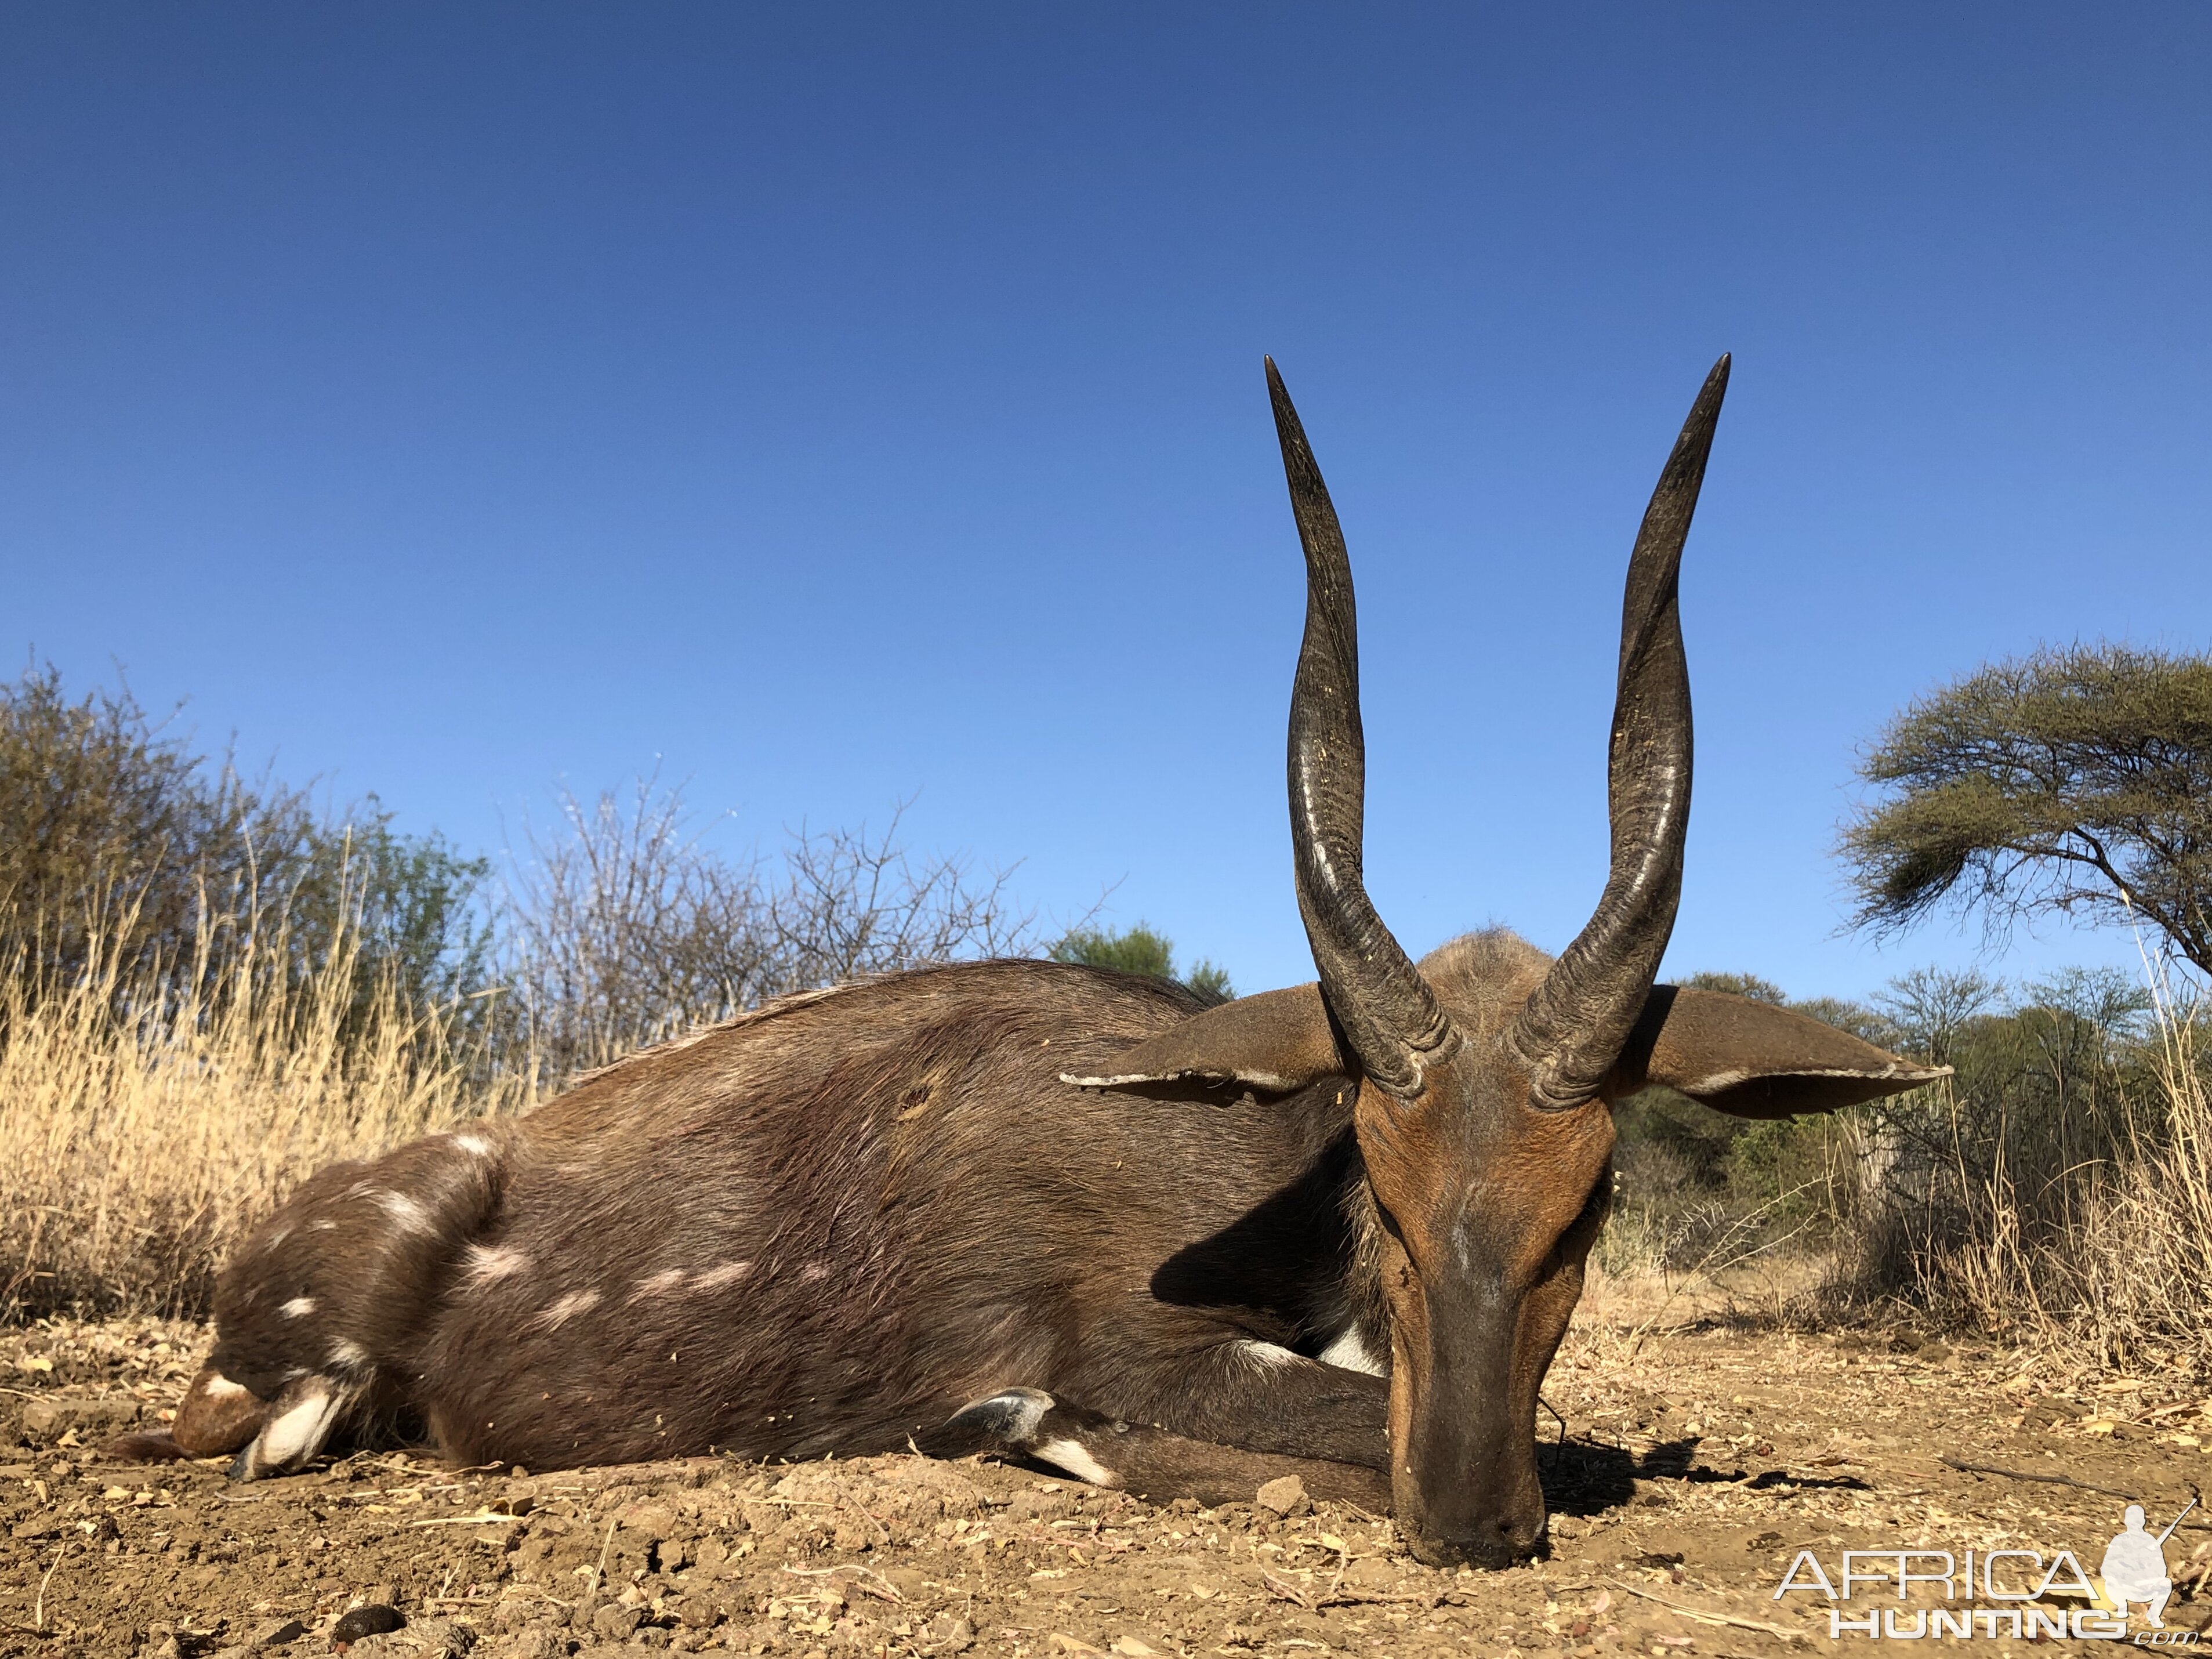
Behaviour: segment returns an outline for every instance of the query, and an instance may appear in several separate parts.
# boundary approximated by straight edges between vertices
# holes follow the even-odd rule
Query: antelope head
[[[1911,1088],[1936,1076],[1802,1014],[1728,995],[1655,983],[1678,906],[1692,779],[1692,708],[1677,602],[1677,573],[1729,377],[1726,356],[1708,375],[1661,475],[1629,560],[1610,752],[1611,873],[1592,917],[1556,960],[1503,933],[1455,941],[1416,964],[1370,904],[1362,878],[1364,761],[1352,581],[1340,525],[1297,416],[1271,360],[1267,375],[1308,577],[1308,612],[1290,718],[1288,782],[1298,899],[1319,984],[1250,997],[1203,1014],[1121,1058],[1123,1078],[1193,1079],[1282,1091],[1346,1075],[1355,1079],[1354,1127],[1377,1222],[1390,1326],[1390,1467],[1396,1520],[1421,1559],[1498,1565],[1540,1547],[1547,1516],[1533,1449],[1539,1389],[1582,1290],[1584,1263],[1608,1207],[1615,1101],[1662,1082],[1727,1112],[1766,1117],[1826,1110]]]

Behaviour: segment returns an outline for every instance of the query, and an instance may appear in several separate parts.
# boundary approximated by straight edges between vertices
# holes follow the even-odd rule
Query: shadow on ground
[[[1867,1482],[1856,1476],[1807,1476],[1773,1468],[1754,1474],[1742,1468],[1717,1468],[1696,1462],[1699,1439],[1686,1437],[1663,1442],[1642,1453],[1578,1437],[1543,1447],[1539,1453],[1540,1474],[1549,1511],[1587,1519],[1632,1504],[1637,1496],[1637,1482],[1659,1480],[1735,1486],[1755,1492],[1782,1488],[1868,1491]]]

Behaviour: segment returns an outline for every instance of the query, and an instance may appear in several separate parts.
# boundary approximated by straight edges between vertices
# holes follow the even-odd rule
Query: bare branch
[[[567,791],[559,798],[559,827],[543,834],[526,824],[520,857],[513,853],[501,919],[516,1021],[512,1046],[558,1078],[599,1065],[633,1049],[744,1011],[775,996],[927,963],[979,957],[1033,954],[1037,945],[1033,915],[1014,905],[1006,871],[975,878],[965,859],[918,859],[900,841],[907,803],[899,804],[879,835],[860,830],[795,830],[778,859],[728,861],[693,830],[680,786],[661,787],[656,775],[640,779],[626,800],[607,793],[588,805]]]

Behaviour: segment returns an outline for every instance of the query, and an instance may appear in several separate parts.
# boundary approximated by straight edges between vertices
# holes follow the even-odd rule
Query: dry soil
[[[1408,1559],[1386,1519],[1282,1493],[1215,1510],[1152,1504],[1018,1468],[897,1457],[769,1468],[711,1459],[580,1471],[465,1470],[396,1454],[363,1455],[299,1476],[238,1487],[213,1463],[116,1466],[88,1449],[111,1432],[171,1409],[207,1338],[198,1327],[145,1322],[40,1325],[0,1334],[0,1654],[147,1656],[329,1652],[339,1616],[363,1602],[396,1606],[407,1626],[354,1644],[355,1657],[472,1653],[483,1659],[655,1647],[836,1659],[863,1655],[1231,1655],[1621,1653],[1747,1655],[1831,1651],[1827,1601],[1816,1593],[1772,1595],[1799,1549],[1814,1549],[1832,1577],[1842,1549],[2072,1549],[2092,1574],[2130,1497],[2161,1528],[2194,1492],[2212,1422],[2203,1384],[2146,1363],[2140,1376],[2068,1376],[2047,1358],[1898,1334],[1808,1336],[1692,1327],[1642,1337],[1601,1319],[1579,1325],[1547,1385],[1545,1479],[1554,1518],[1550,1557],[1509,1572],[1432,1571]],[[2166,1623],[2192,1629],[2212,1535],[2198,1510],[2166,1549],[2180,1588]],[[2022,1646],[1998,1629],[1971,1647],[1989,1655]]]

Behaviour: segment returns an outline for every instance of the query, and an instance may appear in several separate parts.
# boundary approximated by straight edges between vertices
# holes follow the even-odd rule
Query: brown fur
[[[1003,963],[918,972],[799,999],[607,1069],[522,1121],[482,1128],[483,1153],[447,1135],[317,1175],[251,1239],[222,1282],[214,1368],[264,1401],[302,1372],[333,1374],[361,1390],[355,1418],[422,1425],[451,1456],[550,1467],[721,1449],[761,1457],[890,1450],[937,1428],[963,1403],[1013,1382],[1065,1390],[1099,1410],[1216,1439],[1249,1417],[1242,1339],[1319,1348],[1370,1297],[1349,1283],[1355,1170],[1346,1080],[1284,1100],[1207,1103],[1084,1094],[1057,1074],[1184,1020],[1202,1006],[1177,988],[1138,977],[1048,963]],[[1379,1381],[1310,1367],[1352,1428],[1285,1431],[1280,1451],[1381,1459],[1373,1433]],[[412,1200],[417,1224],[394,1218],[392,1194]]]
[[[1419,1102],[1396,1103],[1339,1070],[1319,1000],[1302,992],[1212,1010],[1166,981],[1053,963],[1003,962],[918,971],[796,998],[605,1069],[530,1115],[428,1139],[315,1175],[250,1238],[221,1281],[216,1346],[168,1437],[143,1437],[118,1450],[141,1456],[240,1453],[246,1476],[296,1467],[334,1432],[357,1441],[425,1435],[453,1460],[551,1468],[720,1450],[755,1458],[988,1449],[1089,1462],[1077,1471],[1162,1495],[1209,1492],[1296,1464],[1313,1488],[1395,1500],[1462,1556],[1499,1559],[1540,1536],[1542,1510],[1529,1452],[1538,1387],[1572,1309],[1607,1186],[1608,1113],[1537,1113],[1497,1042],[1548,959],[1509,933],[1457,939],[1422,963],[1462,1039]],[[1063,1081],[1214,1048],[1229,1058],[1188,1074],[1097,1090]],[[1496,1306],[1469,1303],[1455,1259],[1493,1261],[1510,1294]],[[1339,1340],[1391,1362],[1388,1378],[1320,1361]],[[1241,1081],[1239,1070],[1264,1071],[1277,1093]]]
[[[1614,868],[1596,915],[1558,964],[1506,933],[1475,934],[1413,964],[1376,915],[1359,877],[1364,769],[1352,575],[1335,514],[1280,376],[1267,372],[1308,575],[1308,617],[1291,702],[1288,774],[1298,896],[1321,981],[1213,1008],[1168,982],[1064,964],[1006,962],[929,969],[796,998],[609,1067],[522,1121],[429,1139],[314,1176],[247,1244],[221,1283],[216,1350],[173,1440],[225,1449],[242,1433],[241,1477],[299,1468],[334,1433],[428,1433],[451,1457],[546,1468],[721,1449],[756,1457],[983,1448],[1029,1455],[1093,1480],[1219,1497],[1296,1464],[1316,1489],[1390,1501],[1411,1548],[1425,1560],[1503,1563],[1540,1547],[1546,1516],[1531,1449],[1538,1389],[1571,1315],[1609,1190],[1610,1100],[1647,1082],[1674,1082],[1723,1109],[1771,1115],[1893,1093],[1927,1075],[1789,1012],[1652,986],[1678,902],[1692,752],[1675,577],[1729,368],[1711,371],[1662,474],[1629,565],[1612,764]]]
[[[167,1440],[144,1436],[117,1449],[137,1456],[240,1453],[242,1474],[291,1468],[334,1431],[356,1440],[425,1435],[457,1462],[550,1468],[720,1450],[755,1457],[1076,1445],[1115,1480],[1197,1493],[1287,1458],[1341,1467],[1324,1485],[1371,1496],[1395,1483],[1399,1507],[1449,1528],[1472,1508],[1506,1521],[1516,1549],[1542,1527],[1528,1447],[1540,1382],[1573,1305],[1607,1186],[1607,1112],[1535,1113],[1498,1056],[1497,1041],[1549,960],[1509,933],[1456,939],[1422,963],[1463,1041],[1420,1102],[1396,1103],[1338,1070],[1318,998],[1292,992],[1213,1010],[1167,982],[1065,964],[1013,961],[924,970],[796,998],[605,1069],[534,1113],[317,1173],[242,1248],[218,1289],[218,1341]],[[1061,1080],[1214,1049],[1230,1058],[1194,1075],[1100,1091]],[[1513,1294],[1498,1310],[1466,1304],[1447,1257],[1471,1247],[1497,1262]],[[1388,1379],[1319,1361],[1340,1338],[1393,1362]],[[1036,1411],[1002,1403],[1007,1389],[1042,1390]],[[1283,1094],[1247,1086],[1238,1070],[1264,1070]]]

